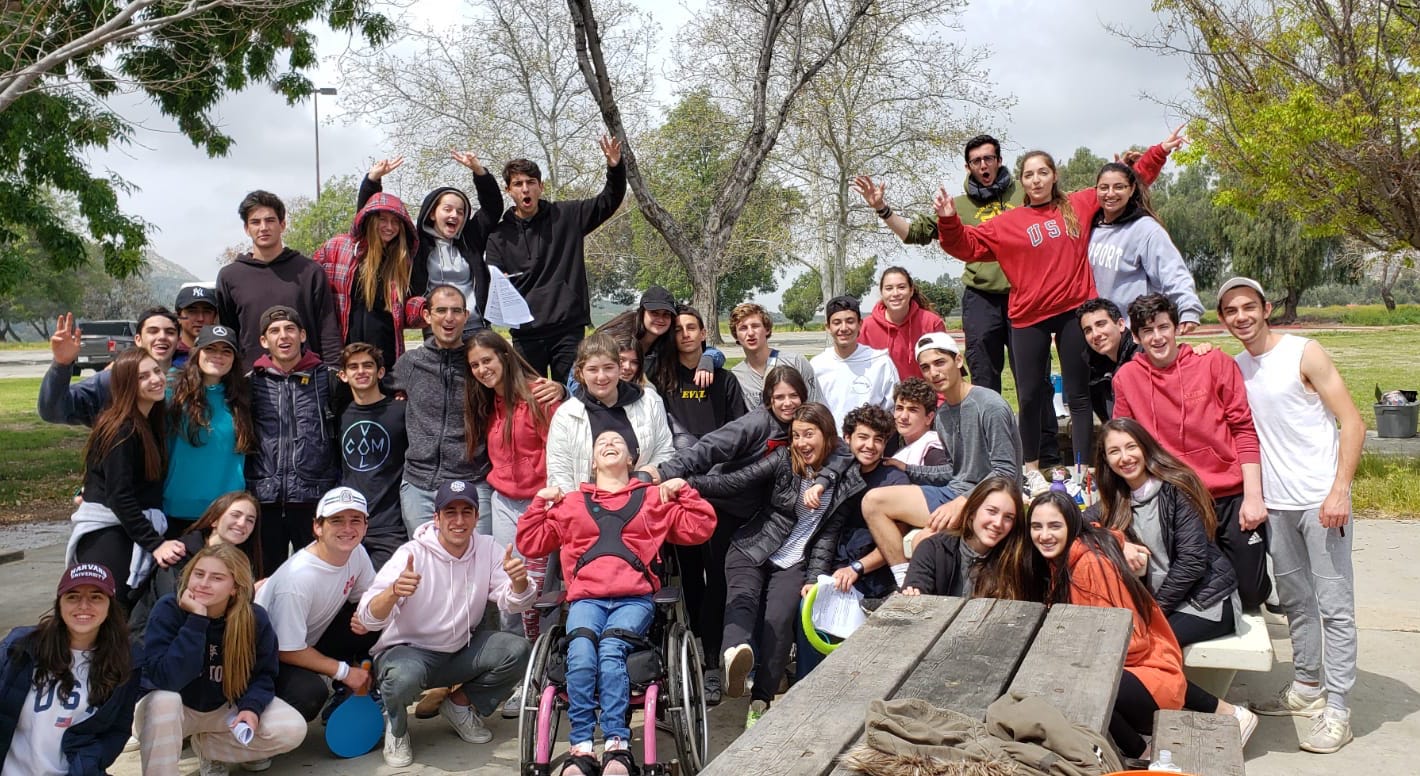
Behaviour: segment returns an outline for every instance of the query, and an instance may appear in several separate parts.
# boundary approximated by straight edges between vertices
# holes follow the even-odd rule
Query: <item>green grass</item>
[[[1395,311],[1387,310],[1384,305],[1336,305],[1324,307],[1298,307],[1298,324],[1337,324],[1351,326],[1392,326],[1420,324],[1420,305],[1398,305]],[[1203,317],[1203,323],[1219,323],[1216,311],[1208,310]]]
[[[1352,491],[1353,508],[1358,515],[1389,517],[1413,517],[1420,502],[1420,458],[1365,454],[1359,463]]]
[[[84,428],[47,424],[38,417],[35,404],[40,382],[39,378],[0,379],[0,523],[52,518],[65,516],[72,508],[71,496],[82,480],[80,458],[87,432]]]

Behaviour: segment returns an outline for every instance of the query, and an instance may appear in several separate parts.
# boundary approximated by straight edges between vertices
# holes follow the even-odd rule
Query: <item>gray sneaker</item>
[[[1024,488],[1028,497],[1032,498],[1043,493],[1048,492],[1050,488],[1050,484],[1039,470],[1033,469],[1026,469],[1023,481]]]
[[[1295,691],[1292,682],[1288,682],[1275,696],[1264,701],[1251,703],[1250,708],[1257,714],[1268,716],[1296,716],[1313,717],[1321,713],[1326,705],[1325,693],[1321,692],[1314,698],[1308,698]]]
[[[717,668],[705,671],[703,687],[705,700],[708,707],[717,705],[722,701],[723,683],[723,671]]]
[[[1316,720],[1310,732],[1300,744],[1300,748],[1306,751],[1325,754],[1334,753],[1354,739],[1349,722],[1349,710],[1345,711],[1327,707]]]
[[[518,719],[522,710],[522,694],[521,690],[516,690],[504,703],[501,708],[501,717],[505,719]]]
[[[465,741],[472,744],[482,744],[487,743],[493,739],[493,732],[483,725],[478,713],[470,706],[461,706],[446,698],[439,707],[439,714],[448,721],[458,735]]]

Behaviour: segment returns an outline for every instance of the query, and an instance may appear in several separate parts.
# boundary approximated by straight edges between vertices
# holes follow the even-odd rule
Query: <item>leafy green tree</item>
[[[195,145],[214,157],[227,154],[233,142],[210,113],[225,94],[264,83],[294,102],[312,92],[312,84],[299,72],[316,64],[315,35],[307,26],[318,21],[377,43],[388,37],[389,21],[370,10],[371,0],[193,0],[189,2],[68,0],[31,0],[0,3],[0,214],[0,291],[25,277],[26,244],[31,241],[60,269],[73,269],[88,259],[81,231],[93,239],[108,273],[120,277],[135,273],[142,266],[147,224],[119,209],[117,194],[128,184],[90,171],[86,153],[131,142],[137,129],[106,102],[120,92],[142,92]],[[81,219],[69,220],[44,197],[47,190],[75,197]]]
[[[318,201],[304,196],[294,198],[287,206],[287,228],[283,236],[285,244],[309,256],[321,245],[335,235],[349,231],[352,227],[356,211],[355,207],[360,181],[356,176],[332,177],[323,184]],[[417,213],[411,213],[411,218],[417,217]]]
[[[1164,174],[1151,189],[1153,206],[1200,288],[1216,284],[1229,259],[1230,247],[1223,233],[1223,223],[1227,216],[1214,200],[1216,195],[1211,168],[1202,162],[1185,166],[1174,175]]]
[[[816,315],[822,300],[822,291],[819,278],[816,270],[811,270],[800,274],[783,294],[780,306],[780,312],[797,326],[801,328],[808,324]]]
[[[1302,223],[1310,235],[1351,235],[1387,257],[1401,247],[1420,248],[1420,136],[1415,129],[1420,123],[1420,6],[1403,0],[1356,0],[1341,3],[1310,0],[1274,0],[1265,4],[1224,0],[1161,0],[1154,5],[1161,15],[1160,32],[1142,43],[1189,59],[1196,101],[1183,107],[1191,117],[1192,155],[1206,158],[1220,174],[1221,201],[1250,212],[1275,211]]]
[[[1231,247],[1231,272],[1254,278],[1275,298],[1280,293],[1281,313],[1275,319],[1279,324],[1296,321],[1298,303],[1303,292],[1325,282],[1349,277],[1348,267],[1336,260],[1340,245],[1340,239],[1307,237],[1303,228],[1282,206],[1261,207],[1255,215],[1235,210],[1225,214],[1221,231]]]
[[[1058,180],[1061,191],[1068,193],[1088,188],[1094,188],[1100,169],[1108,160],[1095,154],[1088,148],[1083,146],[1078,148],[1068,160],[1057,160],[1058,170]]]
[[[916,280],[917,286],[932,304],[937,314],[945,317],[956,309],[960,299],[960,281],[945,273],[933,281]]]

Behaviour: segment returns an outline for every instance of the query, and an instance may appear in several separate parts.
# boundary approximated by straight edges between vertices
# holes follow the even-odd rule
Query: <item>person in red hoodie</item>
[[[923,334],[946,330],[943,321],[905,268],[894,266],[884,270],[879,281],[880,300],[875,304],[868,318],[862,322],[858,340],[861,344],[888,352],[901,381],[922,375],[914,354],[915,343]]]
[[[1202,355],[1177,340],[1180,313],[1169,297],[1157,293],[1140,296],[1129,307],[1130,327],[1141,348],[1129,362],[1120,366],[1114,379],[1115,400],[1114,417],[1131,417],[1145,427],[1168,451],[1189,465],[1198,475],[1213,498],[1218,524],[1215,540],[1237,572],[1242,607],[1251,610],[1261,607],[1272,589],[1266,570],[1266,509],[1262,496],[1261,451],[1240,369],[1232,358],[1217,349]]]
[[[474,331],[467,341],[467,361],[471,375],[465,394],[465,429],[470,461],[485,444],[490,467],[486,480],[491,488],[491,525],[493,538],[502,546],[512,546],[520,515],[531,505],[532,499],[546,482],[546,443],[550,420],[561,401],[537,402],[531,387],[537,376],[526,362],[500,334],[487,328]],[[520,626],[517,615],[506,615],[504,631],[518,628],[531,641],[540,633],[538,614],[531,609],[522,613]],[[540,589],[547,566],[546,556],[525,557],[529,576]],[[516,717],[516,705],[506,710]]]
[[[642,638],[650,627],[654,612],[652,596],[661,583],[649,567],[666,541],[690,546],[708,540],[717,524],[713,507],[682,479],[667,480],[658,487],[631,477],[634,462],[624,438],[617,431],[603,431],[593,442],[593,482],[580,484],[579,493],[565,495],[555,485],[540,490],[519,523],[516,536],[517,549],[528,557],[540,557],[559,550],[570,605],[567,614],[567,678],[570,754],[562,774],[620,776],[637,771],[628,747],[631,735],[628,710],[630,691],[625,660],[633,645],[626,637]],[[593,736],[599,720],[604,734],[604,752],[600,764],[593,757]]]
[[[1100,205],[1094,187],[1065,195],[1060,190],[1054,158],[1042,151],[1031,151],[1023,157],[1021,183],[1025,190],[1025,207],[1013,208],[975,226],[964,225],[956,213],[954,199],[942,188],[934,197],[940,245],[946,253],[965,262],[998,261],[1011,286],[1008,313],[1011,323],[1011,351],[1020,406],[1019,419],[1027,486],[1033,494],[1049,487],[1039,471],[1041,411],[1052,398],[1047,389],[1052,338],[1059,358],[1065,398],[1070,414],[1073,451],[1082,456],[1091,455],[1093,424],[1089,391],[1088,348],[1073,311],[1097,294],[1088,257],[1089,226]],[[1179,128],[1160,144],[1150,148],[1132,165],[1145,185],[1155,181],[1170,152],[1184,144]]]

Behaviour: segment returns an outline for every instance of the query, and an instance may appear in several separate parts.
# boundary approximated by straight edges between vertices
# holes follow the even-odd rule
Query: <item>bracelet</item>
[[[351,667],[346,661],[340,661],[333,677],[336,681],[344,681],[350,673]]]
[[[875,211],[877,216],[882,220],[886,220],[891,217],[892,211],[890,207],[885,204],[881,209]]]

